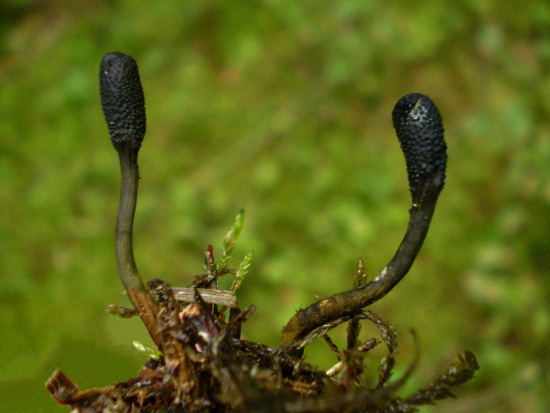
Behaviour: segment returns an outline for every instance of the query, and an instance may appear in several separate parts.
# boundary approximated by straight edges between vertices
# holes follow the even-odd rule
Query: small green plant
[[[218,267],[218,271],[223,271],[227,266],[231,258],[231,255],[236,245],[238,239],[242,230],[244,222],[244,209],[241,209],[235,218],[232,226],[227,233],[224,240],[223,245],[222,260]]]
[[[110,306],[108,312],[126,318],[139,315],[157,348],[134,342],[134,346],[149,357],[138,376],[123,383],[82,391],[60,370],[56,370],[45,385],[57,402],[71,406],[72,411],[101,412],[397,412],[414,412],[418,406],[453,396],[456,387],[471,379],[479,367],[474,355],[468,351],[458,357],[447,370],[425,387],[404,398],[398,394],[418,363],[418,354],[403,376],[392,381],[398,345],[394,328],[365,307],[381,299],[403,279],[413,263],[426,237],[439,195],[444,187],[447,157],[441,117],[434,103],[425,95],[409,94],[398,101],[393,112],[393,122],[406,159],[412,203],[408,228],[398,249],[386,267],[371,281],[367,280],[362,260],[358,261],[353,289],[320,300],[295,314],[283,329],[282,344],[274,348],[241,339],[241,326],[254,312],[254,305],[241,311],[235,294],[250,269],[253,251],[245,255],[235,271],[229,264],[244,222],[244,211],[240,210],[224,240],[220,262],[216,262],[213,246],[208,246],[204,256],[205,273],[196,276],[190,288],[173,288],[158,278],[144,284],[137,270],[133,254],[132,237],[134,213],[137,201],[138,167],[137,158],[145,130],[144,100],[136,62],[120,52],[105,55],[100,68],[100,82],[102,102],[113,145],[119,154],[122,178],[121,195],[116,230],[116,247],[119,275],[134,308]],[[308,364],[303,357],[305,347],[318,338],[324,339],[336,356],[335,365],[325,371]],[[377,383],[371,384],[365,377],[365,359],[368,352],[382,342],[389,353],[379,362]],[[348,323],[346,350],[340,351],[327,334],[342,323]],[[362,320],[377,325],[381,340],[372,337],[361,343],[359,335]],[[235,277],[229,291],[219,291],[218,277],[229,274]]]

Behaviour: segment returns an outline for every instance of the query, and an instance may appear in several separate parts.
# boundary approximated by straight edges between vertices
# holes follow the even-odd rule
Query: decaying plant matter
[[[393,112],[393,122],[406,159],[412,202],[409,225],[403,240],[392,260],[372,281],[367,282],[362,261],[358,262],[354,288],[321,300],[296,313],[283,330],[282,345],[275,349],[241,339],[241,326],[254,312],[253,306],[241,311],[234,293],[250,266],[251,253],[247,255],[236,272],[228,266],[228,259],[242,226],[243,212],[239,214],[225,241],[221,262],[216,263],[211,245],[205,253],[205,273],[196,277],[190,288],[172,288],[162,280],[151,280],[145,286],[138,272],[133,255],[132,234],[139,176],[137,158],[146,127],[144,99],[136,61],[123,53],[110,53],[103,58],[100,69],[100,86],[103,109],[113,144],[119,155],[122,179],[120,203],[116,229],[116,251],[119,275],[133,305],[133,310],[111,305],[109,312],[125,317],[139,315],[157,348],[149,351],[150,357],[136,378],[106,387],[82,391],[59,369],[46,382],[46,388],[57,402],[70,406],[74,412],[413,412],[417,406],[452,396],[455,388],[471,378],[479,367],[473,354],[467,351],[428,386],[407,397],[399,397],[397,393],[415,368],[418,355],[403,377],[390,381],[397,351],[396,334],[390,325],[365,307],[381,299],[407,274],[426,236],[438,197],[444,185],[447,158],[441,116],[429,97],[419,94],[410,94],[399,100]],[[389,353],[380,363],[377,383],[370,383],[363,375],[367,353],[381,342],[373,338],[360,343],[358,337],[362,319],[375,324]],[[324,372],[304,361],[303,350],[310,342],[322,337],[338,357],[333,367]],[[326,333],[346,321],[348,325],[347,347],[341,352]],[[230,291],[218,291],[217,279],[224,274],[233,274],[236,280]]]

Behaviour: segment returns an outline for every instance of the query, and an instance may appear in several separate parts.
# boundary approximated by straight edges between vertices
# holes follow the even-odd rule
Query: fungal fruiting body
[[[379,300],[395,287],[409,271],[426,237],[439,195],[444,186],[447,157],[441,115],[429,97],[416,93],[403,96],[396,104],[392,114],[394,126],[406,160],[410,191],[412,196],[413,206],[410,210],[410,218],[406,233],[394,256],[372,281],[363,286],[327,297],[297,312],[283,329],[283,344],[300,346],[312,337],[328,323],[350,315]]]
[[[122,53],[117,52],[106,54],[100,64],[100,86],[101,102],[114,147],[118,151],[123,147],[129,145],[136,154],[141,145],[146,129],[146,121],[144,97],[137,64],[133,58]]]
[[[444,184],[447,156],[446,151],[447,147],[444,138],[444,130],[440,113],[435,105],[429,97],[418,93],[413,93],[402,97],[396,104],[392,113],[393,123],[405,157],[411,194],[414,202],[419,195],[420,190],[427,179],[435,174],[439,175],[441,188]]]

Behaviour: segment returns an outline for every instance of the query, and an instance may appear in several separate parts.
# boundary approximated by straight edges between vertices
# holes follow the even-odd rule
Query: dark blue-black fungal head
[[[405,156],[409,181],[410,190],[414,201],[417,197],[427,179],[433,177],[438,178],[437,182],[441,189],[444,184],[447,159],[446,151],[447,147],[444,138],[444,130],[440,113],[429,97],[416,93],[403,96],[396,104],[392,113],[393,123],[395,129]]]
[[[100,67],[100,91],[103,110],[111,136],[112,143],[118,151],[125,147],[136,153],[140,148],[146,129],[146,121],[144,97],[137,64],[133,58],[122,53],[115,52],[107,54],[103,57]]]

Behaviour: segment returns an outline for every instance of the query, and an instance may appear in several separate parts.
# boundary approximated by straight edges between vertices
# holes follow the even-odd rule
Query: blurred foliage
[[[423,358],[410,386],[420,388],[458,352],[472,349],[482,366],[476,380],[461,390],[461,398],[424,411],[467,412],[540,412],[549,410],[550,247],[550,5],[547,1],[439,0],[382,2],[375,0],[154,1],[138,8],[134,2],[7,0],[0,7],[0,236],[1,376],[0,404],[12,412],[62,412],[42,387],[54,367],[62,368],[83,387],[103,386],[136,375],[145,358],[132,348],[132,340],[148,341],[140,321],[112,318],[103,312],[109,303],[126,304],[116,272],[113,235],[119,184],[117,157],[109,141],[99,102],[98,67],[103,54],[117,50],[133,56],[139,64],[147,102],[148,128],[140,158],[142,176],[135,234],[137,263],[145,279],[162,278],[176,286],[185,286],[202,270],[203,250],[211,243],[220,260],[224,235],[238,209],[245,208],[247,217],[234,257],[256,251],[249,275],[239,290],[239,302],[259,306],[243,331],[249,338],[274,346],[279,344],[280,330],[296,309],[351,285],[359,256],[371,278],[391,258],[407,226],[409,202],[404,161],[391,126],[391,109],[399,97],[412,91],[428,94],[443,114],[449,151],[448,185],[442,193],[429,236],[410,275],[374,309],[403,333],[413,325],[418,332]],[[308,355],[311,363],[333,364],[329,350],[320,346]],[[403,335],[400,359],[412,359],[414,344]],[[375,334],[365,327],[362,337]]]

